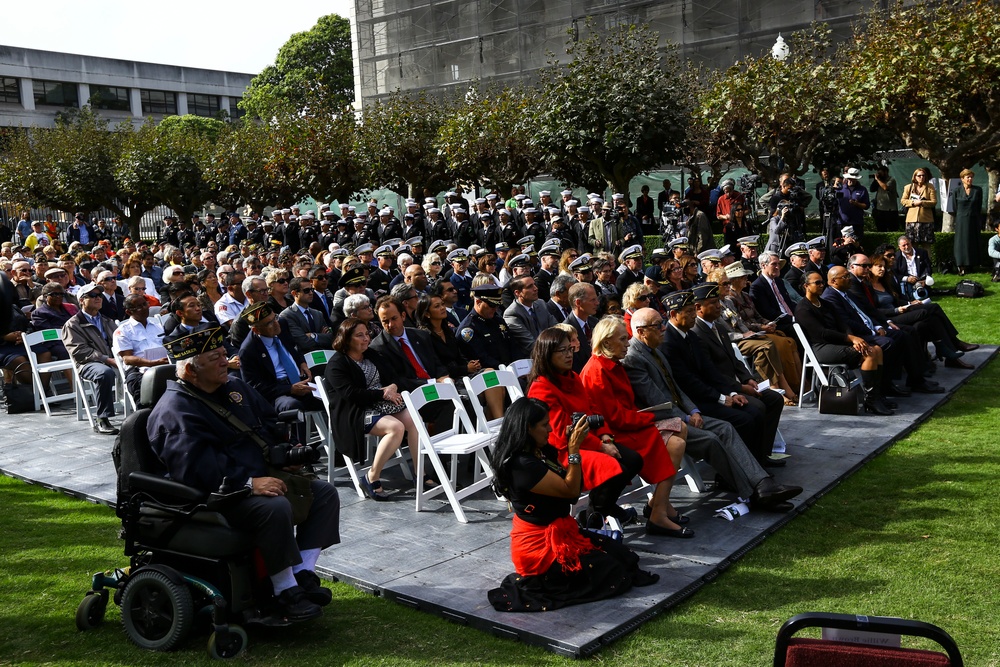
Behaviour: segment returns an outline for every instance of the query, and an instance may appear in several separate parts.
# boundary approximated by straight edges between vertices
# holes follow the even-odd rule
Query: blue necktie
[[[315,325],[311,314],[308,309],[303,309],[303,312],[308,325],[311,332],[315,332]]]
[[[873,334],[877,334],[877,330],[873,322],[847,295],[841,294],[842,298],[844,298],[860,317],[872,333]]]
[[[291,385],[297,382],[299,377],[299,370],[294,360],[278,338],[274,338],[274,344],[280,361],[282,366],[285,371],[287,379]]]

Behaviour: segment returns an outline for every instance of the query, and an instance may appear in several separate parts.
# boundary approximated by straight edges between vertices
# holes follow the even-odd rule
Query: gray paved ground
[[[610,600],[541,614],[502,614],[492,610],[485,593],[511,571],[508,536],[510,516],[505,505],[486,492],[463,503],[470,523],[459,525],[446,502],[432,502],[432,511],[415,513],[411,485],[399,478],[392,501],[377,503],[359,498],[347,479],[337,481],[342,500],[342,543],[324,552],[317,568],[323,576],[344,580],[360,588],[495,634],[520,639],[566,655],[585,656],[690,595],[757,543],[807,509],[814,500],[931,415],[971,373],[941,368],[934,378],[949,390],[946,394],[900,399],[900,410],[890,418],[821,416],[814,408],[786,408],[781,425],[791,455],[786,468],[776,470],[777,480],[803,486],[806,492],[794,501],[795,511],[780,515],[754,512],[731,523],[712,516],[715,510],[733,501],[731,495],[719,493],[692,494],[683,483],[675,485],[673,504],[691,517],[696,539],[648,538],[639,527],[626,530],[626,543],[641,555],[644,568],[661,574],[659,583]],[[53,416],[0,414],[0,472],[97,502],[113,503],[115,490],[111,450],[114,438],[95,434],[68,409]],[[964,359],[980,367],[998,351],[993,346],[967,354]],[[640,506],[644,496],[637,492],[634,499]]]

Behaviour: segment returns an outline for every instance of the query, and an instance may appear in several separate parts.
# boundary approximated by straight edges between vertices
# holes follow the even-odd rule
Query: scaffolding
[[[682,56],[709,67],[724,68],[746,56],[769,51],[779,32],[786,34],[809,26],[814,20],[829,23],[835,40],[845,39],[850,33],[852,22],[873,6],[871,0],[662,0],[355,0],[355,35],[362,106],[395,91],[424,91],[434,94],[462,88],[473,82],[532,81],[553,55],[565,62],[565,44],[570,37],[584,37],[586,17],[593,17],[597,29],[609,29],[622,24],[646,23],[659,33],[662,47],[669,42],[680,47]],[[881,6],[889,0],[876,0]]]

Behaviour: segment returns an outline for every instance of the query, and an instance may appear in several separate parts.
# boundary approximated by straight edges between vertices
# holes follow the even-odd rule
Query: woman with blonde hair
[[[931,173],[926,167],[920,167],[913,172],[911,183],[905,186],[901,199],[902,206],[906,209],[905,232],[915,245],[928,249],[934,241],[934,212],[937,202],[936,191],[931,181]]]

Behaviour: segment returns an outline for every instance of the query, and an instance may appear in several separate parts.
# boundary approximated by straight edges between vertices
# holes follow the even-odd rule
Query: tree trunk
[[[946,203],[947,193],[946,188],[952,178],[957,178],[957,174],[954,174],[953,168],[949,165],[945,164],[939,168],[943,185],[937,192],[938,202],[942,212],[942,232],[947,233],[954,232],[954,216],[946,210]]]
[[[1000,184],[1000,165],[986,165],[986,169],[988,174],[989,179],[988,192],[984,194],[987,206],[987,229],[989,229],[990,221],[996,217],[1000,208],[995,199],[995,194]]]

